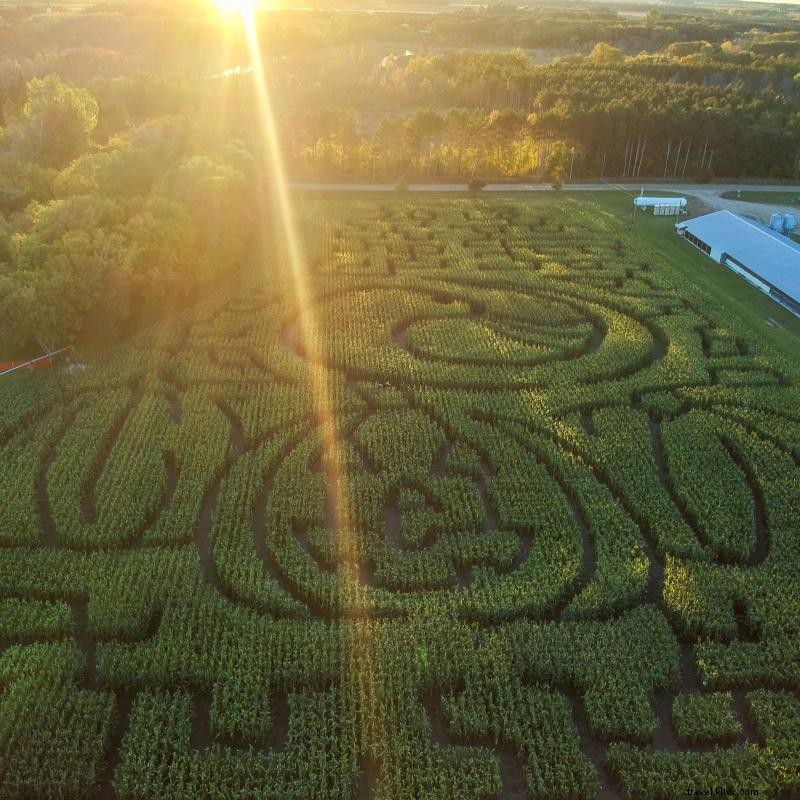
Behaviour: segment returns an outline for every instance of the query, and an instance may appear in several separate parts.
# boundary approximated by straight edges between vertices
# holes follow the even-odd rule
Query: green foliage
[[[7,641],[23,640],[32,637],[41,638],[56,637],[60,634],[66,635],[72,632],[73,622],[70,609],[65,603],[52,603],[44,601],[29,601],[18,599],[0,600],[0,639]]]
[[[0,717],[0,739],[3,743],[3,757],[0,761],[0,791],[4,797],[81,797],[91,793],[101,771],[104,745],[109,733],[114,700],[108,692],[87,691],[76,686],[74,680],[81,667],[81,656],[72,642],[61,644],[37,644],[9,649],[0,659],[0,679],[7,688],[4,692]]]
[[[678,739],[683,742],[691,744],[734,740],[742,728],[731,712],[732,694],[724,693],[681,695],[677,696],[673,704],[672,715]]]
[[[620,49],[612,46],[605,42],[598,42],[593,48],[589,57],[592,62],[599,65],[608,65],[621,63],[624,59],[624,54]]]
[[[98,121],[98,107],[96,101],[88,91],[65,84],[55,75],[50,75],[45,78],[32,80],[28,85],[26,102],[22,108],[20,117],[9,126],[7,133],[10,145],[24,158],[29,158],[47,167],[62,168],[85,150]]]
[[[408,479],[421,478],[430,473],[433,458],[443,443],[443,435],[425,414],[414,411],[396,412],[386,411],[374,415],[357,430],[356,439],[369,459],[380,469],[400,478]]]
[[[769,796],[779,786],[787,784],[775,775],[779,765],[771,753],[749,745],[726,749],[717,748],[708,752],[660,752],[642,749],[626,744],[614,744],[609,747],[608,761],[613,774],[618,775],[624,797],[643,799],[649,797],[664,800],[675,796],[675,775],[681,775],[682,785],[701,788],[711,786],[746,787],[750,791],[758,792],[757,796]]]
[[[92,336],[111,343],[140,324],[186,304],[232,273],[238,272],[247,261],[254,221],[247,197],[251,187],[246,174],[248,159],[231,144],[202,155],[193,152],[187,138],[187,121],[164,119],[126,132],[102,149],[85,152],[89,142],[76,143],[75,160],[59,172],[45,174],[37,163],[24,161],[34,156],[12,150],[0,157],[13,158],[14,169],[9,171],[9,203],[12,208],[34,198],[25,210],[24,225],[17,219],[17,229],[0,227],[0,344],[23,352],[42,342],[64,345]],[[76,105],[74,94],[89,104],[87,92],[59,85],[58,91]],[[33,83],[31,91],[41,94],[44,89]],[[23,117],[31,125],[45,124]]]

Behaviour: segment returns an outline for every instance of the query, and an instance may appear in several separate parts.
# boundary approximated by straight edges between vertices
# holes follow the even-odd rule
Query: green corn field
[[[320,201],[303,222],[304,270],[299,274],[279,259],[72,374],[25,375],[0,385],[0,799],[421,800],[675,798],[694,787],[732,787],[776,798],[800,795],[800,370],[722,308],[660,268],[659,259],[602,208],[577,202],[387,197]]]

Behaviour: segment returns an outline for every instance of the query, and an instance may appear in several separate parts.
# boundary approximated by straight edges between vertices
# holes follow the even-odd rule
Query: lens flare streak
[[[272,101],[267,81],[253,6],[247,3],[247,8],[241,11],[251,63],[258,106],[258,114],[266,170],[270,177],[270,186],[290,269],[292,287],[299,312],[299,339],[305,353],[315,352],[321,340],[313,310],[313,299],[310,294],[304,254],[294,214]],[[325,369],[309,367],[308,373],[316,415],[321,432],[328,485],[328,501],[333,509],[337,536],[349,536],[353,530],[347,506],[343,471],[340,465],[342,451],[338,439],[332,385]],[[352,541],[339,543],[343,552],[353,552]],[[354,599],[354,592],[348,591],[350,601]]]

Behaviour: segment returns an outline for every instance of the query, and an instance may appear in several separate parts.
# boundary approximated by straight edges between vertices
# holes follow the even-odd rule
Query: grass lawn
[[[721,197],[725,199],[740,200],[744,202],[750,202],[783,206],[788,205],[800,208],[800,192],[796,191],[728,191],[721,194]]]

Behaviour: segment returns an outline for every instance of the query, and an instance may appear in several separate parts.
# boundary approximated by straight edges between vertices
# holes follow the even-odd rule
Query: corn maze
[[[387,199],[383,201],[322,201],[306,228],[307,273],[301,281],[279,265],[141,336],[81,374],[26,378],[0,387],[0,798],[265,798],[277,800],[382,800],[676,798],[690,787],[730,786],[768,797],[800,797],[800,398],[798,372],[711,303],[663,275],[657,259],[603,211],[576,202]]]

